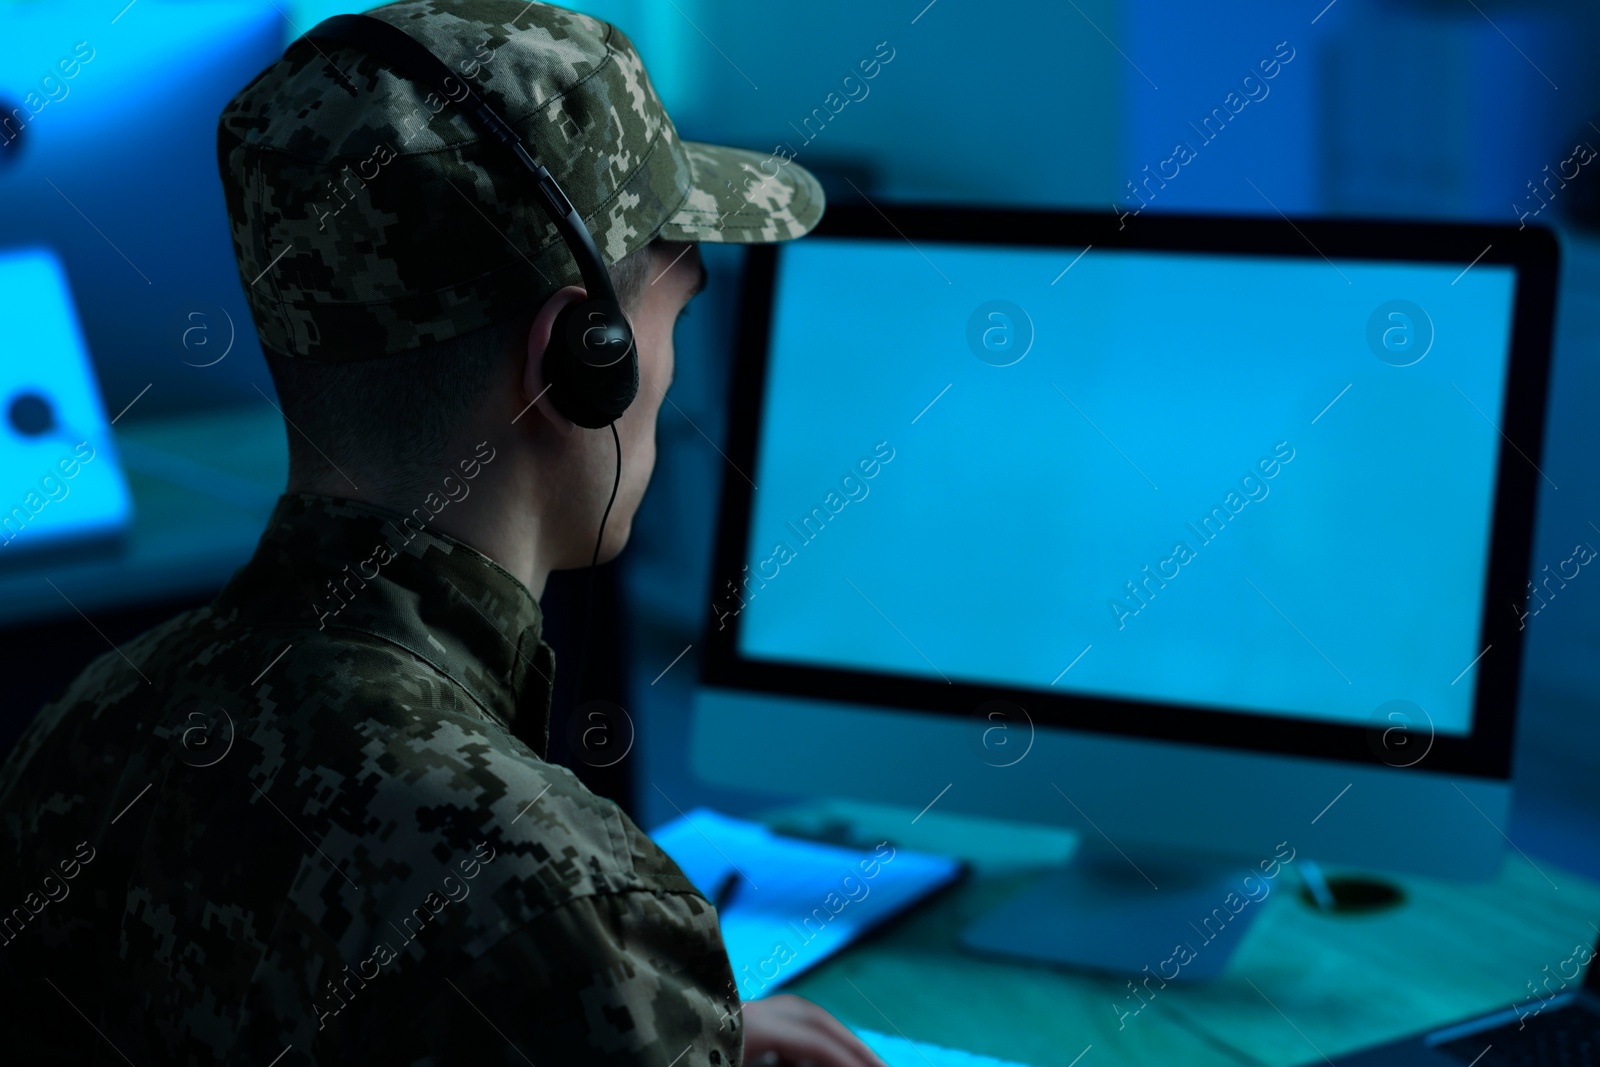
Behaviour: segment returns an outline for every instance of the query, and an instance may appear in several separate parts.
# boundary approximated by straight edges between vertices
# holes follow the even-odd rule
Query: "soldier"
[[[291,478],[254,555],[210,606],[180,616],[97,660],[36,718],[0,771],[0,804],[10,861],[0,866],[0,972],[12,1058],[27,1063],[695,1065],[788,1062],[864,1067],[880,1062],[832,1016],[794,996],[740,1004],[713,907],[621,810],[546,760],[553,656],[541,637],[540,597],[548,574],[620,553],[653,466],[655,417],[672,376],[674,319],[704,282],[697,242],[762,242],[798,238],[818,222],[825,203],[817,180],[789,159],[679,140],[630,40],[612,26],[563,9],[515,0],[406,0],[369,13],[409,34],[452,68],[451,100],[360,46],[302,38],[227,104],[218,127],[218,158],[238,266],[287,422]],[[636,337],[638,397],[619,417],[585,418],[581,392],[551,388],[544,357],[562,310],[585,300],[578,245],[554,224],[527,166],[455,107],[464,84],[515,128],[585,220]]]

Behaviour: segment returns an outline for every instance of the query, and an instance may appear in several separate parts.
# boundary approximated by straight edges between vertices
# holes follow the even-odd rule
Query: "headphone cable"
[[[616,451],[616,465],[613,487],[602,518],[588,574],[584,616],[575,696],[577,706],[581,706],[581,696],[583,691],[592,611],[594,576],[603,541],[604,531],[620,485],[621,456],[618,432],[614,420],[610,425]]]

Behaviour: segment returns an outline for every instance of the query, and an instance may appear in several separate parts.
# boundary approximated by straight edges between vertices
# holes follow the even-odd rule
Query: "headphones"
[[[409,78],[427,84],[456,105],[473,124],[505,146],[532,175],[539,201],[566,244],[580,272],[588,296],[559,311],[541,366],[553,406],[576,425],[594,430],[612,424],[633,402],[639,387],[638,355],[632,328],[622,310],[608,270],[587,227],[554,177],[536,162],[514,129],[424,45],[396,26],[370,15],[336,15],[314,26],[300,40],[320,40],[366,51]]]

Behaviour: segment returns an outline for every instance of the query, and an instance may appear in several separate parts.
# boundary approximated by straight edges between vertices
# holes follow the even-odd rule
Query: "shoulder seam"
[[[628,896],[641,895],[662,898],[692,898],[700,900],[708,908],[714,909],[698,890],[654,888],[642,885],[634,885],[618,888],[609,888],[575,894],[558,902],[552,902],[529,922],[535,922],[539,919],[581,902],[620,898]]]
[[[374,631],[347,624],[337,624],[321,630],[303,627],[294,628],[307,633],[326,633],[334,630],[366,636],[384,645],[399,649],[457,690],[491,722],[509,733],[510,727],[491,709],[485,706],[465,683],[441,666],[433,662],[417,650]],[[278,628],[248,624],[247,629],[261,629]]]

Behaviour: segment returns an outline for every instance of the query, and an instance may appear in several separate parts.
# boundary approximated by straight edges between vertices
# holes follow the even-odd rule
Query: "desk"
[[[960,855],[973,866],[966,881],[790,984],[785,990],[815,1001],[849,1024],[1031,1064],[1067,1066],[1090,1046],[1079,1067],[1322,1064],[1350,1051],[1483,1011],[1507,1008],[1583,942],[1593,942],[1600,917],[1600,885],[1538,860],[1536,868],[1511,848],[1496,879],[1460,885],[1410,877],[1390,879],[1406,892],[1404,904],[1365,916],[1328,916],[1300,902],[1292,872],[1265,901],[1223,976],[1208,983],[1170,983],[1120,1029],[1112,1004],[1124,1004],[1125,979],[975,956],[958,947],[959,930],[982,912],[1023,889],[1074,848],[1071,834],[928,812],[913,823],[914,810],[831,802],[770,812],[763,820],[778,830],[839,839],[844,828],[861,845],[887,839],[905,847]]]
[[[16,626],[46,619],[75,617],[74,605],[88,615],[142,605],[186,599],[208,600],[251,555],[287,479],[287,453],[282,416],[264,401],[258,405],[141,422],[123,422],[113,429],[133,500],[134,524],[120,550],[96,555],[81,553],[40,563],[22,560],[0,572],[0,626]]]

